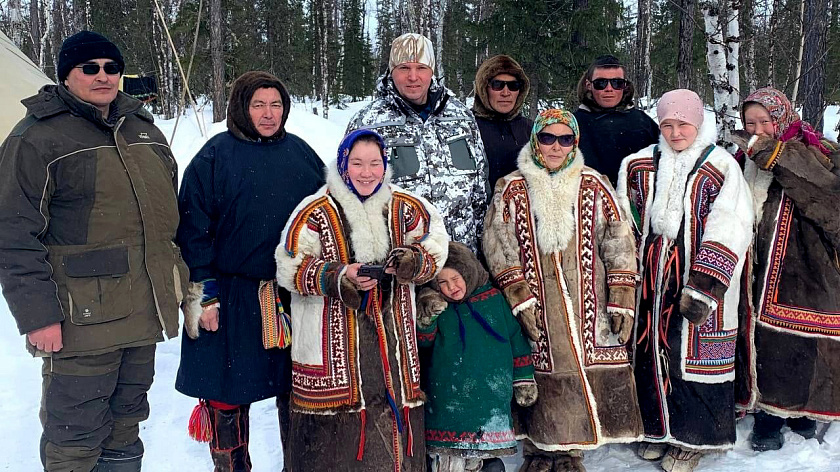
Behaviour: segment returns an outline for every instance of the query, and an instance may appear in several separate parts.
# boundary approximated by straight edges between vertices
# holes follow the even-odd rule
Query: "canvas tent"
[[[0,139],[1,143],[16,124],[25,116],[25,108],[19,101],[37,93],[41,86],[52,82],[24,53],[20,51],[8,37],[0,31],[0,90]]]

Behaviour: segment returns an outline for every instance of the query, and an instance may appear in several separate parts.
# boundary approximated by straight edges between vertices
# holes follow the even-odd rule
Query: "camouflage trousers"
[[[150,409],[146,395],[152,384],[154,373],[155,345],[121,349],[105,354],[64,358],[45,358],[42,370],[42,399],[40,417],[43,428],[41,443],[41,459],[46,472],[89,472],[109,461],[122,463],[136,462],[138,467],[144,451],[143,444],[139,437],[139,423],[148,418]]]

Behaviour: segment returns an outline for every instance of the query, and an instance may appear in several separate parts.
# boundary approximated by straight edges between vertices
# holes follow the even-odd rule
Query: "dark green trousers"
[[[55,359],[45,357],[42,372],[42,401],[40,414],[43,430],[41,445],[41,458],[47,472],[91,472],[99,461],[140,461],[144,451],[139,435],[139,423],[149,417],[147,394],[153,380],[154,372],[155,344],[118,350],[106,354]]]

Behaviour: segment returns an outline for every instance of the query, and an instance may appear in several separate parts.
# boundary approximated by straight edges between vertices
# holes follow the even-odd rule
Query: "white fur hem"
[[[521,303],[512,309],[513,316],[516,316],[523,311],[528,308],[532,306],[536,305],[537,301],[533,296],[527,300]]]
[[[644,436],[640,435],[633,437],[611,438],[602,438],[594,444],[589,443],[583,444],[572,443],[559,445],[555,444],[547,444],[536,442],[527,435],[523,434],[518,434],[515,439],[519,440],[528,439],[537,449],[550,452],[577,450],[593,450],[608,444],[627,444],[636,443],[644,440]]]
[[[734,444],[716,445],[698,445],[686,443],[675,439],[669,435],[664,438],[657,439],[646,437],[642,438],[644,442],[655,443],[663,443],[679,447],[686,450],[698,452],[723,452],[731,450],[734,448]]]
[[[781,418],[794,418],[805,417],[816,421],[827,422],[835,422],[840,420],[840,413],[834,416],[830,415],[804,411],[790,410],[766,404],[759,401],[756,403],[755,408]]]

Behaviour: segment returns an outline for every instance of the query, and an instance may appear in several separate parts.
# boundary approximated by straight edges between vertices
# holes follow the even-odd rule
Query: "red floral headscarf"
[[[773,122],[775,138],[783,142],[793,139],[797,139],[808,145],[817,147],[826,157],[831,152],[821,143],[822,135],[809,124],[802,120],[787,97],[780,91],[770,87],[766,87],[757,90],[748,96],[741,107],[741,118],[744,123],[744,111],[750,103],[756,103],[762,105],[768,112]]]

